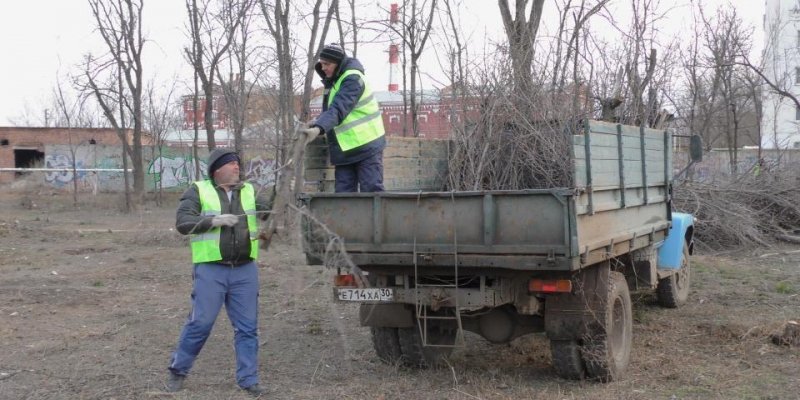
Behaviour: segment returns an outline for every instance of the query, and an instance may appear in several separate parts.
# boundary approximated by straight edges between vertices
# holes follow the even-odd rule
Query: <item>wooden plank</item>
[[[617,125],[619,124],[600,121],[593,121],[589,121],[589,131],[592,133],[612,135],[617,135]],[[623,136],[629,136],[640,137],[640,126],[625,125],[621,125],[621,132]],[[663,130],[645,128],[645,136],[649,138],[663,138]]]
[[[619,174],[619,165],[618,160],[592,160],[592,176],[597,176],[610,173]],[[626,174],[625,173],[626,178],[630,174],[637,174],[641,175],[642,171],[642,165],[640,161],[632,160],[623,160],[624,167]],[[658,164],[649,164],[647,173],[664,173],[664,163]],[[576,169],[576,175],[580,169],[585,175],[586,164],[586,160],[576,159],[574,164]]]
[[[621,195],[620,190],[613,188],[608,189],[599,189],[594,191],[593,194],[595,201],[595,212],[599,212],[621,208],[620,199]],[[644,202],[643,190],[640,186],[639,188],[629,188],[625,190],[626,206],[627,208],[643,206]],[[659,187],[652,187],[648,188],[648,197],[651,203],[666,202],[667,198],[664,193],[667,192],[664,185]],[[585,193],[578,196],[575,201],[576,207],[576,213],[579,215],[585,214],[589,212],[588,205],[588,197]]]
[[[604,135],[592,134],[591,142],[592,148],[599,147],[618,147],[617,137],[614,135]],[[645,148],[653,150],[664,150],[663,137],[646,137],[645,144],[646,142]],[[628,136],[623,136],[623,148],[641,149],[640,137]],[[585,135],[573,135],[573,144],[575,148],[585,146]]]
[[[606,147],[592,146],[591,153],[593,160],[603,159],[604,160],[617,160],[619,156],[619,149],[616,147]],[[640,160],[640,152],[624,151],[624,159],[635,160]],[[585,151],[583,151],[583,147],[580,148],[576,145],[573,150],[575,154],[575,159],[585,159]]]
[[[617,134],[617,125],[619,124],[601,121],[589,120],[589,131],[594,133]]]
[[[622,135],[625,135],[637,137],[641,136],[641,127],[637,126],[626,125],[622,125]],[[654,138],[663,139],[663,130],[659,130],[650,128],[645,128],[644,133],[647,138]]]
[[[592,160],[592,183],[594,187],[620,185],[619,163],[618,160]],[[625,185],[629,187],[642,184],[642,165],[640,161],[624,160],[623,164]],[[649,183],[653,185],[659,185],[664,183],[664,177],[663,162],[648,164],[647,178]],[[579,187],[583,187],[587,185],[586,176],[586,167],[585,160],[575,160],[575,185]]]
[[[591,151],[593,160],[618,160],[619,150],[618,148],[606,147],[599,147],[593,146]],[[664,162],[664,150],[646,149],[645,152],[648,162]],[[641,161],[641,152],[639,149],[623,148],[624,160]],[[574,158],[576,159],[585,160],[585,152],[582,147],[579,149],[576,145],[573,150],[575,153]]]

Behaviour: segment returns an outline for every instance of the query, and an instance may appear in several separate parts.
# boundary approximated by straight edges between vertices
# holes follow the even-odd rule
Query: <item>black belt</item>
[[[251,263],[254,260],[246,260],[242,261],[220,261],[216,263],[231,267],[236,267]]]

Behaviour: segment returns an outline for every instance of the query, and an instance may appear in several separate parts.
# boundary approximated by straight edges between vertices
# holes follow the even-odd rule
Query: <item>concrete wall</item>
[[[387,190],[404,191],[429,190],[442,190],[447,176],[448,160],[448,141],[425,139],[389,137],[387,147],[384,153],[384,182]],[[205,177],[207,169],[206,161],[209,151],[204,148],[199,149],[201,177],[197,177],[191,147],[164,147],[160,148],[148,147],[144,148],[145,176],[145,186],[148,191],[154,191],[160,187],[168,191],[183,191],[191,182]],[[71,168],[73,149],[77,168],[96,169],[122,169],[121,146],[84,144],[77,146],[56,144],[43,146],[45,168]],[[31,173],[34,180],[39,180],[53,187],[71,191],[73,179],[77,179],[80,191],[122,191],[124,182],[122,172],[82,172],[60,171],[54,172]],[[306,157],[305,190],[333,192],[334,187],[334,169],[329,163],[326,144],[319,141],[309,145]],[[258,154],[252,150],[248,150],[242,167],[249,181],[259,186],[275,184],[275,162],[265,154]]]
[[[148,191],[156,191],[159,187],[167,191],[181,191],[198,178],[195,172],[194,158],[190,147],[164,147],[160,149],[149,146],[143,150],[145,169],[145,186]],[[71,146],[60,144],[44,145],[41,150],[44,154],[41,168],[72,168],[73,150],[77,169],[122,169],[122,147],[117,145],[91,145],[85,144]],[[32,181],[38,181],[50,186],[71,191],[73,179],[77,179],[79,191],[122,191],[124,187],[124,178],[121,172],[93,172],[79,171],[75,174],[70,171],[59,171],[55,172],[30,172],[25,179]],[[261,155],[255,155],[243,161],[243,168],[249,181],[260,186],[274,184],[274,161]],[[208,149],[202,148],[197,151],[200,161],[201,179],[206,177]],[[0,177],[4,177],[4,182],[10,182],[21,177],[13,172],[1,172]]]
[[[693,166],[692,178],[698,181],[709,182],[730,177],[731,173],[730,158],[727,150],[721,149],[716,149],[703,155],[703,160]],[[762,156],[764,164],[759,173],[767,173],[771,170],[792,171],[800,171],[800,150],[790,149],[783,150],[771,149],[762,149]],[[737,157],[737,170],[739,174],[746,173],[755,174],[755,166],[759,160],[757,149],[739,149]],[[684,168],[687,163],[688,155],[684,153],[676,153],[674,160],[674,173],[676,174]]]
[[[0,127],[0,168],[30,167],[34,166],[45,167],[45,161],[42,153],[46,153],[46,146],[55,145],[62,145],[69,149],[69,142],[76,149],[92,146],[105,145],[120,145],[116,130],[105,128],[38,128],[16,127]],[[0,172],[0,183],[12,182],[17,174],[13,172]],[[133,132],[129,130],[126,133],[129,139]],[[28,161],[35,161],[35,165],[30,165]]]

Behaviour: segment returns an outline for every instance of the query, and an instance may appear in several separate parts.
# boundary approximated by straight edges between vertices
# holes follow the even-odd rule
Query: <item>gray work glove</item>
[[[229,227],[233,226],[237,223],[239,218],[235,215],[231,214],[221,214],[223,215],[214,216],[211,221],[212,226],[215,227],[227,226]]]
[[[321,134],[321,130],[322,129],[317,126],[313,126],[313,127],[302,129],[300,130],[301,134],[305,135],[305,136],[304,140],[306,145],[315,139]]]

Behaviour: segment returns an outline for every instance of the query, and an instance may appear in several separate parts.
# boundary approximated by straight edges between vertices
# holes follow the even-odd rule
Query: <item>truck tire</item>
[[[390,364],[394,364],[400,360],[402,356],[398,334],[398,328],[382,327],[372,327],[371,331],[373,346],[378,357],[383,361]]]
[[[586,369],[582,358],[581,349],[576,340],[551,340],[550,343],[552,359],[552,363],[557,375],[565,379],[576,380],[581,380],[585,378],[586,374]]]
[[[680,268],[677,272],[670,276],[659,280],[656,293],[658,302],[662,307],[669,308],[676,308],[685,304],[688,298],[690,287],[690,266],[688,245],[684,244],[683,249],[683,258]]]
[[[582,356],[585,364],[588,377],[604,382],[609,382],[620,378],[626,369],[630,359],[632,343],[632,307],[628,287],[624,276],[618,272],[610,272],[608,283],[607,297],[603,301],[605,307],[597,313],[598,324],[595,324],[587,335],[582,351]]]
[[[455,342],[456,332],[444,331],[434,327],[429,328],[427,335],[428,344],[445,346],[447,347],[439,347],[423,346],[423,342],[419,326],[418,324],[410,328],[398,328],[399,341],[404,363],[409,366],[419,368],[435,367],[441,364],[444,358],[451,354]]]

